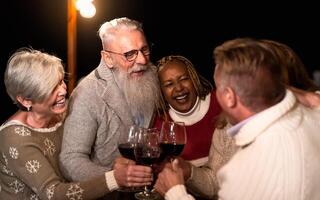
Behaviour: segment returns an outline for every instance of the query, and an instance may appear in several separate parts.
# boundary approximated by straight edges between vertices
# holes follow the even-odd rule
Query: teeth
[[[64,104],[65,102],[65,98],[62,99],[56,102],[56,104]]]
[[[54,107],[59,108],[64,107],[66,105],[64,104],[55,104]]]
[[[183,99],[187,97],[187,95],[182,95],[184,96],[179,96],[175,98],[178,100],[179,100]]]

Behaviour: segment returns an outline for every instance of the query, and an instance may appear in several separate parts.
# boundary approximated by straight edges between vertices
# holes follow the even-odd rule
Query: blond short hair
[[[47,98],[53,91],[57,85],[64,77],[65,72],[63,66],[61,59],[60,59],[55,56],[45,53],[29,48],[23,48],[18,50],[9,58],[5,72],[4,80],[7,92],[10,97],[14,103],[18,103],[16,97],[19,96],[26,98],[34,102],[41,102]]]
[[[215,48],[214,53],[214,57],[216,65],[215,75],[218,74],[221,82],[219,87],[231,87],[241,99],[242,103],[254,111],[260,111],[275,104],[281,100],[285,94],[285,87],[282,80],[282,75],[281,66],[279,60],[273,52],[263,46],[260,41],[249,38],[237,38],[239,39],[230,40]]]

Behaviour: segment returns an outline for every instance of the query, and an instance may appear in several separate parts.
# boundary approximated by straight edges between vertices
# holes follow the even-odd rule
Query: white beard
[[[114,74],[116,82],[118,86],[123,93],[127,102],[134,121],[136,125],[137,125],[146,127],[150,125],[144,119],[150,119],[154,112],[155,108],[158,104],[160,96],[160,89],[156,70],[156,66],[150,64],[146,65],[136,65],[129,69],[127,73],[122,71],[117,67],[114,68]],[[144,74],[140,77],[130,77],[130,72],[137,71],[145,69]]]

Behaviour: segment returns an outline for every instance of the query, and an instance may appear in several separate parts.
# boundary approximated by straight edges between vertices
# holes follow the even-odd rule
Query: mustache
[[[137,64],[131,68],[128,69],[128,74],[130,74],[136,72],[144,71],[152,69],[151,68],[152,64],[143,65],[139,64]]]

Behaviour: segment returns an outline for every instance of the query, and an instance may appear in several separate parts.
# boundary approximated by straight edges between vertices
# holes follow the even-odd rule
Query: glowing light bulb
[[[94,16],[96,12],[96,9],[92,2],[94,0],[77,0],[76,4],[76,8],[81,11],[80,12],[81,16],[82,16],[86,18],[90,18]]]
[[[90,18],[94,16],[96,12],[96,8],[95,7],[92,3],[88,3],[87,5],[86,3],[86,6],[81,8],[80,11],[81,16],[85,17],[86,18]]]
[[[76,2],[76,6],[77,10],[79,10],[83,7],[84,7],[85,4],[88,3],[89,0],[77,0]]]

